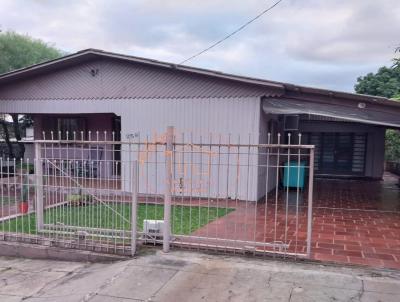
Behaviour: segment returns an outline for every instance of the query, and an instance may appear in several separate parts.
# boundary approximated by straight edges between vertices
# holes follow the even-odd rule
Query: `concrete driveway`
[[[278,261],[209,255],[178,251],[167,254],[158,251],[131,260],[105,264],[82,263],[45,260],[34,260],[18,258],[0,258],[0,302],[27,301],[89,301],[93,302],[108,301],[260,301],[387,301],[399,301],[400,291],[400,272],[371,270],[355,268],[325,266],[307,263],[294,263]]]

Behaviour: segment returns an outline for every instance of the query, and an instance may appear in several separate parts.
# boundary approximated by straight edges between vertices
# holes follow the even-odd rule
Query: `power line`
[[[179,64],[183,64],[197,57],[211,49],[223,42],[242,30],[256,20],[271,10],[275,7],[281,2],[284,0],[279,0],[256,16],[238,28],[234,31],[218,41],[201,51],[195,54],[179,63]]]

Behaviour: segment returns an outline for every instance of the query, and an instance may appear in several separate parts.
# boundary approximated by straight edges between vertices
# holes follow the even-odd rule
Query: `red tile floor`
[[[388,173],[384,177],[384,181],[379,182],[373,181],[348,181],[328,180],[316,181],[315,186],[313,225],[313,244],[312,257],[317,260],[341,262],[390,268],[400,269],[400,189],[397,185],[398,178]]]
[[[400,269],[400,189],[397,185],[398,179],[394,175],[386,174],[383,181],[316,179],[314,185],[312,251],[312,259],[316,260],[387,268]],[[291,200],[286,212],[286,196],[284,191],[279,197],[278,203],[275,208],[274,196],[268,199],[268,203],[262,202],[255,203],[229,201],[229,207],[234,207],[236,210],[196,231],[193,235],[208,237],[232,239],[232,247],[251,245],[246,243],[238,243],[238,241],[276,242],[280,241],[290,244],[286,252],[306,253],[307,212],[306,195],[299,198],[298,219],[296,219],[296,208]],[[253,249],[271,251],[275,248],[258,246]],[[207,244],[213,244],[211,240],[207,240]],[[221,203],[212,206],[222,206]]]

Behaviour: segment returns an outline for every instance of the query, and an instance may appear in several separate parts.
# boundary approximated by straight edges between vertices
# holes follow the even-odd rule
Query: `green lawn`
[[[130,230],[130,224],[131,208],[130,204],[124,204],[120,203],[118,204],[77,206],[73,207],[69,206],[62,206],[45,211],[45,223],[50,223],[62,225],[89,227],[124,230]],[[208,223],[233,211],[234,209],[228,208],[204,207],[172,206],[172,228],[173,234],[189,234]],[[33,213],[0,223],[0,231],[15,231],[34,234],[36,231],[36,217]],[[138,213],[137,226],[139,230],[142,230],[144,219],[153,219],[162,220],[164,209],[162,205],[144,204],[138,205]]]

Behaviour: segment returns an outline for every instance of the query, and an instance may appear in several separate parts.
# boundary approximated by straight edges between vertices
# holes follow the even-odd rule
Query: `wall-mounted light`
[[[363,109],[367,108],[366,107],[366,103],[362,102],[359,102],[358,104],[358,108]]]

